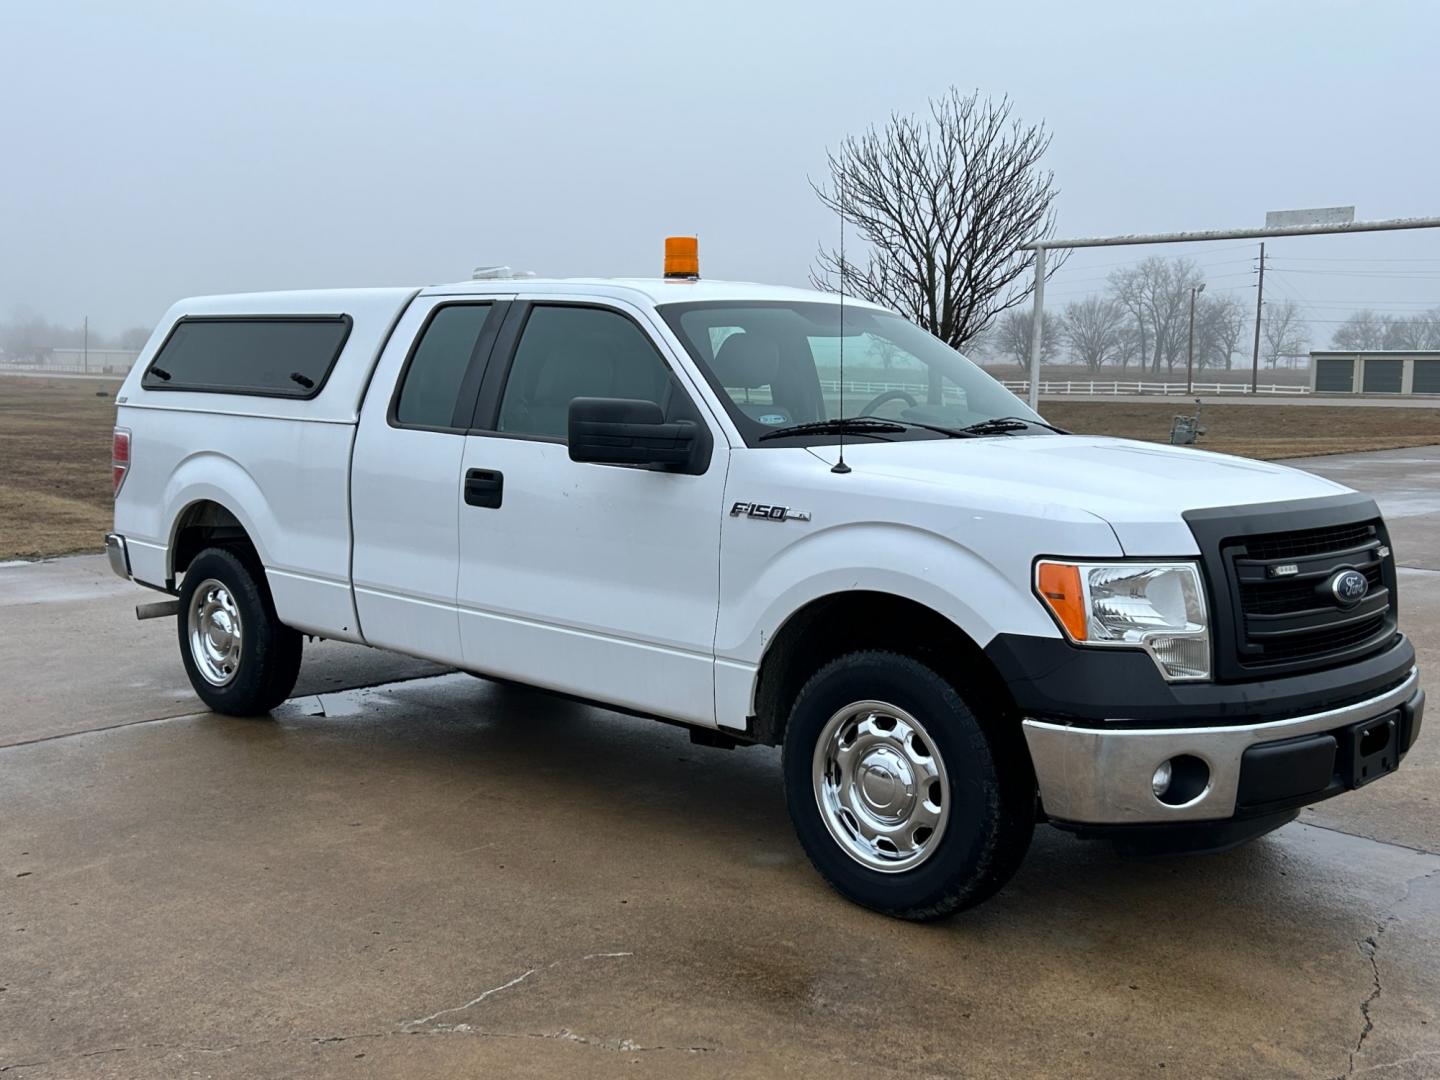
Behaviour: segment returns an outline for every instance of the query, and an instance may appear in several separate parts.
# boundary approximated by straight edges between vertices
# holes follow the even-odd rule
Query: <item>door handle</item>
[[[466,472],[464,480],[464,500],[469,505],[488,508],[501,508],[503,492],[503,475],[499,470],[471,469]]]

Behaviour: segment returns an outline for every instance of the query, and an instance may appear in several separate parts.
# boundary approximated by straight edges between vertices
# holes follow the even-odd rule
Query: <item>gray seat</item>
[[[750,332],[738,332],[730,335],[723,341],[712,362],[712,369],[718,381],[727,389],[755,390],[768,387],[774,399],[774,384],[779,374],[781,353],[778,343]],[[779,403],[753,403],[742,400],[733,400],[735,407],[752,420],[771,426],[782,426],[791,422],[791,411]]]

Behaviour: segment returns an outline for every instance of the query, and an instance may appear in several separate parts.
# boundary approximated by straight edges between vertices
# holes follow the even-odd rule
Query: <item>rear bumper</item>
[[[132,576],[128,549],[125,538],[117,534],[106,534],[105,541],[106,554],[111,569],[118,576],[129,581]]]
[[[1271,816],[1336,794],[1366,781],[1365,764],[1372,757],[1393,767],[1417,738],[1425,704],[1416,669],[1412,667],[1398,686],[1356,702],[1299,715],[1240,724],[1163,727],[1097,727],[1064,720],[1024,719],[1023,727],[1046,815],[1061,822],[1088,825],[1154,825]],[[1193,789],[1166,792],[1166,802],[1151,789],[1157,767],[1181,757],[1186,760]],[[1363,761],[1359,739],[1367,734]],[[1387,759],[1381,737],[1390,739]],[[1371,732],[1368,721],[1379,721]]]

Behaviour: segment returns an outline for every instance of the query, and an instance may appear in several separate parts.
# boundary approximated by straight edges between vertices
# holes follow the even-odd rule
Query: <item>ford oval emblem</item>
[[[1369,588],[1369,581],[1363,574],[1354,570],[1343,570],[1335,575],[1329,583],[1332,594],[1340,604],[1347,606],[1357,603],[1367,595]]]

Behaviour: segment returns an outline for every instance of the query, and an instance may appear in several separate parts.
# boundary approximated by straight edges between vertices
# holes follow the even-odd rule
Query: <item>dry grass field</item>
[[[111,520],[110,454],[115,412],[113,397],[121,384],[116,380],[48,379],[0,376],[0,560],[100,550]]]
[[[1422,408],[1306,405],[1207,404],[1201,409],[1201,423],[1206,432],[1197,445],[1201,449],[1269,460],[1436,444],[1440,442],[1440,408]],[[1044,400],[1040,408],[1047,420],[1072,431],[1168,443],[1172,418],[1179,413],[1194,413],[1193,401],[1175,398],[1150,402]]]
[[[0,560],[100,550],[111,517],[110,440],[118,381],[0,377]],[[1204,407],[1202,448],[1270,459],[1440,443],[1440,408],[1383,408],[1225,404]],[[1178,399],[1153,402],[1046,401],[1043,409],[1048,419],[1070,430],[1166,442],[1172,416],[1189,408],[1188,403]]]

